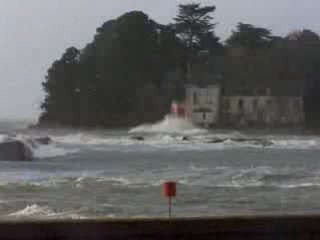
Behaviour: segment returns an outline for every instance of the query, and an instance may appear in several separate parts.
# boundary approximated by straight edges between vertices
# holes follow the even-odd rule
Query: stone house
[[[184,110],[184,117],[190,119],[193,123],[204,126],[213,126],[236,127],[244,128],[247,127],[276,127],[299,126],[304,126],[305,121],[304,100],[302,96],[303,88],[299,81],[288,80],[270,81],[263,79],[260,81],[255,81],[248,79],[242,83],[242,81],[237,81],[236,75],[232,81],[225,76],[224,71],[224,59],[220,57],[213,57],[199,56],[197,60],[193,65],[186,82],[193,84],[187,85],[185,91],[185,102],[179,104]],[[241,48],[231,49],[230,56],[234,57],[238,56],[240,57],[245,53],[245,49]]]
[[[223,125],[227,126],[242,127],[266,127],[289,126],[300,126],[304,124],[304,109],[302,97],[292,96],[223,96],[222,101],[222,106],[221,117]]]
[[[304,126],[304,105],[303,98],[299,96],[276,96],[271,94],[271,89],[266,89],[265,94],[229,95],[223,95],[220,85],[210,85],[201,87],[194,85],[188,85],[186,88],[186,97],[183,106],[185,109],[185,117],[191,120],[193,123],[204,126],[215,126],[238,127],[244,128],[247,127],[270,127],[293,126]]]
[[[204,87],[200,87],[193,85],[188,85],[186,88],[186,92],[185,107],[186,117],[192,120],[196,124],[206,126],[216,125],[219,123],[221,100],[221,88],[217,85],[211,85]]]

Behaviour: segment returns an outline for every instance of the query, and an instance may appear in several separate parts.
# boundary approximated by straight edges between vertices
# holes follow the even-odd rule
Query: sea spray
[[[179,134],[203,134],[208,132],[206,129],[200,128],[196,126],[185,118],[181,118],[171,115],[167,115],[164,119],[156,123],[152,124],[144,124],[140,126],[134,128],[129,131],[131,133],[160,133]]]

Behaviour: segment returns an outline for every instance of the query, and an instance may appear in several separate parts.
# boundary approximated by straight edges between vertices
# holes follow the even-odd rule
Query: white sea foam
[[[92,174],[87,174],[76,177],[64,177],[62,176],[38,182],[34,181],[14,183],[17,185],[22,186],[35,186],[44,188],[60,187],[62,184],[71,187],[82,188],[86,188],[93,185],[101,184],[105,187],[109,186],[116,187],[136,188],[153,187],[160,187],[164,181],[173,180],[182,185],[189,186],[228,188],[244,188],[259,187],[286,188],[295,188],[320,187],[320,180],[315,176],[301,178],[288,175],[287,170],[270,169],[261,167],[246,169],[227,168],[218,172],[211,173],[211,169],[201,168],[197,168],[195,169],[192,167],[191,171],[179,175],[168,173],[164,175],[154,175],[138,177],[134,176],[107,176]]]
[[[279,185],[280,188],[286,188],[290,189],[299,188],[305,188],[316,187],[320,187],[320,183],[318,182],[303,182],[301,183],[291,184],[287,184]]]
[[[39,144],[38,142],[33,139],[38,138],[34,136],[28,136],[19,134],[14,138],[16,139],[23,142],[29,149],[32,153],[35,158],[40,158],[38,159],[46,158],[59,157],[71,154],[78,152],[78,149],[74,148],[64,148],[60,146],[57,146],[55,142],[51,143],[47,145],[43,144]]]
[[[140,181],[136,181],[132,179],[130,179],[127,177],[100,177],[96,178],[96,181],[99,182],[107,182],[112,183],[118,185],[125,185],[136,184]]]
[[[44,158],[48,158],[65,156],[71,154],[77,153],[78,151],[78,149],[72,148],[73,149],[68,149],[60,147],[58,147],[54,144],[49,144],[51,145],[40,145],[32,151],[34,151],[34,156],[41,159]]]
[[[36,215],[39,216],[49,216],[53,214],[52,210],[47,206],[41,207],[39,205],[35,204],[31,205],[29,205],[24,208],[24,209],[16,211],[16,212],[9,214],[9,217],[15,217],[32,216]]]
[[[209,169],[208,168],[196,166],[192,164],[191,166],[190,164],[190,169],[193,171],[199,172],[208,171]]]
[[[281,169],[270,167],[260,167],[243,169],[233,168],[210,169],[213,171],[207,170],[195,170],[191,167],[192,172],[187,173],[187,174],[176,179],[178,183],[187,186],[193,186],[202,187],[204,186],[212,188],[248,188],[265,187],[285,189],[316,187],[320,187],[320,180],[316,174],[311,175],[306,173],[307,170],[286,168]]]
[[[101,183],[105,185],[103,186],[113,186],[133,188],[150,187],[157,187],[161,186],[163,182],[168,181],[171,179],[174,179],[174,177],[168,177],[165,179],[162,175],[160,179],[159,177],[161,176],[138,177],[132,176],[105,176],[101,175],[101,176],[88,175],[86,176],[81,176],[75,179],[74,181],[77,188],[82,187],[84,187],[86,183],[94,182],[97,183]],[[178,179],[177,182],[179,183],[183,180]]]
[[[207,132],[207,130],[200,128],[197,127],[189,121],[183,118],[179,118],[174,116],[168,115],[167,115],[164,120],[158,122],[154,124],[145,124],[134,128],[130,130],[130,133],[168,133],[173,134],[171,133],[182,134],[202,134]]]
[[[62,143],[79,144],[86,144],[88,141],[89,136],[83,133],[78,133],[74,134],[70,134],[66,135],[58,136],[53,137],[54,141]]]
[[[318,139],[274,139],[270,141],[275,145],[271,146],[274,148],[295,149],[320,149],[320,143]]]
[[[270,149],[306,150],[311,149],[320,149],[320,137],[304,136],[252,136],[239,132],[220,132],[210,131],[196,127],[185,120],[172,117],[166,117],[168,118],[156,124],[144,125],[131,129],[128,134],[110,135],[98,135],[90,133],[80,133],[61,136],[53,137],[54,141],[62,144],[75,145],[92,146],[97,147],[102,146],[101,150],[142,151],[149,151],[167,149],[175,151],[186,150],[223,150],[243,148]],[[142,135],[144,141],[138,141],[132,137],[137,134]],[[222,141],[214,142],[215,138]],[[187,136],[187,140],[182,138]],[[129,148],[122,148],[124,146]]]
[[[22,191],[28,191],[29,186],[33,187],[62,189],[65,191],[74,191],[74,189],[85,189],[95,187],[101,188],[102,187],[108,191],[115,188],[120,188],[137,189],[154,187],[159,188],[164,181],[172,180],[186,187],[197,187],[237,189],[268,187],[266,188],[288,189],[320,187],[320,179],[317,173],[310,173],[304,168],[299,169],[295,168],[280,168],[265,166],[245,168],[231,167],[214,167],[216,168],[205,167],[200,164],[190,164],[180,171],[168,168],[160,173],[144,173],[140,175],[131,174],[127,175],[110,176],[102,170],[80,172],[74,171],[52,174],[34,172],[21,176],[13,171],[8,179],[5,174],[2,179],[7,179],[9,182],[3,182],[3,184],[12,184],[13,188]],[[12,216],[29,216],[68,217],[73,213],[60,213],[46,207],[35,205],[31,205],[12,214]]]
[[[91,134],[79,133],[75,134],[71,134],[63,136],[59,136],[53,137],[54,141],[61,143],[73,145],[102,145],[129,145],[134,143],[135,141],[132,140],[127,137],[118,136],[116,137],[104,137]]]
[[[8,137],[9,136],[0,134],[0,143],[6,140]]]
[[[34,205],[29,205],[22,209],[17,211],[7,215],[9,216],[7,217],[20,218],[34,218],[32,217],[41,218],[63,218],[80,219],[86,218],[77,213],[81,210],[75,211],[71,211],[57,212],[53,211],[50,207],[46,206],[40,206],[36,204],[32,204]]]

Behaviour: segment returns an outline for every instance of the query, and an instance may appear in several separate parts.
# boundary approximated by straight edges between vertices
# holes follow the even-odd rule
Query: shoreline
[[[235,132],[239,132],[244,134],[253,135],[258,135],[256,134],[265,135],[282,135],[280,134],[289,135],[300,135],[305,136],[320,135],[320,128],[309,128],[301,126],[302,127],[285,127],[263,128],[253,127],[249,128],[223,127],[216,127],[218,128],[210,127],[206,128],[199,126],[195,126],[195,127],[203,129],[213,133]],[[147,123],[149,122],[138,125],[130,125],[119,127],[114,127],[98,126],[94,127],[90,126],[76,126],[56,124],[37,124],[29,126],[27,129],[44,130],[62,130],[64,129],[74,131],[90,131],[101,130],[106,131],[110,130],[117,131],[129,131],[133,128],[143,125],[151,125],[156,123]],[[129,133],[135,135],[141,135],[146,133],[142,133],[136,132],[138,133]]]

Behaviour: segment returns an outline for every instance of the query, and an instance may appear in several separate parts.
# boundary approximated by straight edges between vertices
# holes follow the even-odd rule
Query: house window
[[[255,112],[258,108],[258,100],[257,99],[253,99],[253,109]]]
[[[212,100],[213,96],[212,98],[213,95],[212,95],[210,90],[207,90],[206,98],[207,100],[207,104],[212,104],[213,102],[213,98]]]
[[[193,101],[195,105],[197,105],[199,101],[198,100],[198,96],[196,92],[194,92],[193,95]]]
[[[225,111],[229,111],[230,109],[230,100],[229,99],[225,99],[224,102],[224,109]]]
[[[245,100],[241,99],[238,101],[238,106],[239,110],[242,110],[240,111],[244,110],[244,101]]]

